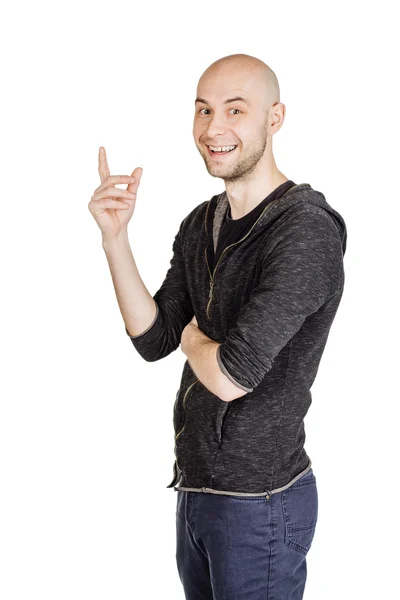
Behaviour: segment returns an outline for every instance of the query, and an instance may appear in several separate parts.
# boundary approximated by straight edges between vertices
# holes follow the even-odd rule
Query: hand
[[[198,324],[197,320],[195,316],[193,316],[192,320],[186,325],[182,332],[181,339],[181,349],[186,355],[186,350],[188,349],[188,345],[190,340],[190,335],[192,331],[193,333],[193,326],[197,327],[198,329]]]
[[[143,170],[141,167],[137,167],[130,176],[124,175],[119,175],[111,176],[104,147],[100,147],[98,156],[99,164],[98,169],[101,181],[101,185],[96,189],[88,205],[89,210],[96,221],[102,232],[103,238],[115,238],[124,228],[126,229],[135,207],[137,192],[140,182]],[[117,184],[122,184],[124,183],[128,184],[126,190],[114,187]]]

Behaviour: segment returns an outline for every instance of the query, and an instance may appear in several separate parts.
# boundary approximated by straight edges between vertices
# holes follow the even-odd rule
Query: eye
[[[202,111],[209,111],[209,109],[205,108],[202,109],[201,110],[200,108],[199,113],[202,113]],[[240,113],[243,112],[239,109],[235,108],[229,110],[239,111]],[[204,112],[203,114],[205,114]]]

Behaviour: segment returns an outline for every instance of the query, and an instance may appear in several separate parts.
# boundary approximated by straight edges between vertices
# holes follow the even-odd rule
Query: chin
[[[210,175],[214,177],[220,178],[224,178],[229,176],[229,173],[221,169],[217,169],[209,168],[208,164],[207,166],[207,170]]]

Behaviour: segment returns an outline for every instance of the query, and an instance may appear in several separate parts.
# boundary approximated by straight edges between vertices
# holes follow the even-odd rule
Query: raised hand
[[[88,205],[89,210],[102,232],[103,238],[114,238],[124,229],[126,229],[134,211],[138,189],[143,171],[142,167],[137,167],[130,176],[126,175],[117,175],[111,176],[104,147],[100,147],[98,156],[99,164],[98,169],[101,181],[100,185],[94,192]],[[117,184],[124,184],[128,184],[126,190],[114,187]]]

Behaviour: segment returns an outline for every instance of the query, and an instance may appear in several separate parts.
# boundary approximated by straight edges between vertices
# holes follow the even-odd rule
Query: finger
[[[105,148],[100,146],[99,151],[99,166],[98,168],[101,181],[103,182],[105,178],[109,176],[110,175],[110,171],[108,165]]]
[[[137,192],[141,179],[143,171],[143,167],[138,167],[132,172],[131,176],[135,178],[135,181],[129,184],[127,188],[128,191]]]
[[[106,177],[102,183],[100,185],[95,191],[96,192],[100,190],[110,186],[110,185],[123,184],[127,184],[131,183],[135,180],[134,177],[125,175],[117,175],[113,176],[109,175],[111,176]]]
[[[92,199],[96,200],[104,198],[112,198],[116,197],[130,199],[135,199],[137,193],[132,192],[111,186],[111,187],[96,190],[92,197]]]
[[[97,199],[99,200],[92,199],[89,205],[91,212],[108,209],[124,209],[132,207],[130,204],[123,202],[119,200],[105,199]]]

